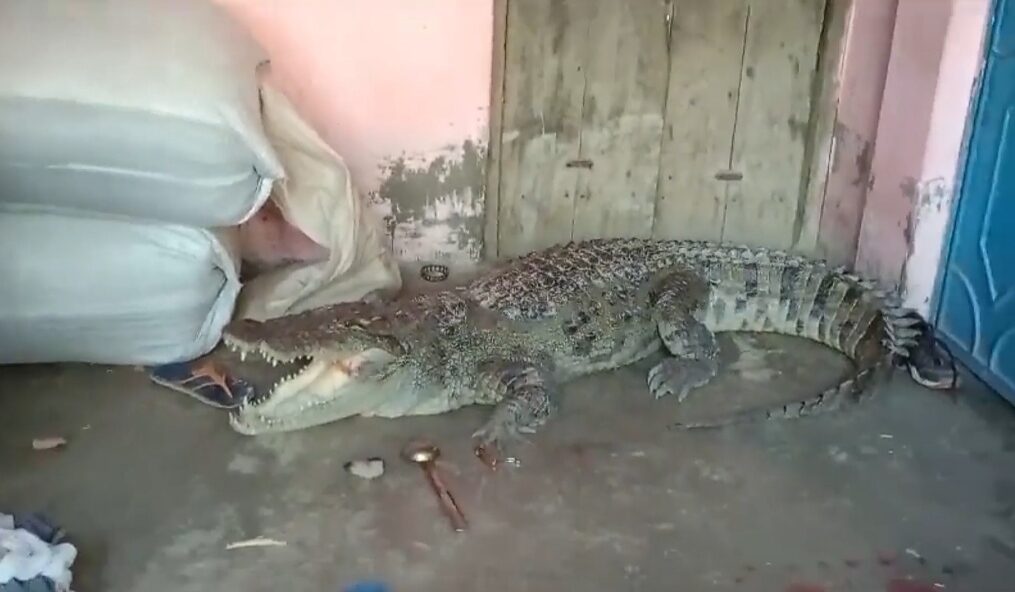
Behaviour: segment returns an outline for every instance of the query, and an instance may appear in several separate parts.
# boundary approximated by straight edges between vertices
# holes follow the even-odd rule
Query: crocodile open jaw
[[[303,429],[351,416],[367,414],[378,405],[384,403],[383,389],[376,388],[372,380],[361,376],[360,369],[365,362],[378,360],[383,354],[373,351],[341,357],[321,352],[316,355],[304,352],[280,352],[264,342],[251,343],[240,341],[226,333],[223,340],[227,348],[238,353],[242,361],[251,355],[283,368],[283,373],[270,388],[245,401],[230,414],[230,425],[237,431],[248,435]]]

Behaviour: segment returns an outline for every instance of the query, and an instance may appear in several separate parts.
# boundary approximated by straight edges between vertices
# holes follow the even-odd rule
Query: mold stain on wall
[[[393,253],[399,261],[439,262],[459,266],[469,266],[479,261],[482,248],[484,218],[486,146],[478,141],[467,140],[459,146],[449,147],[439,153],[425,157],[398,156],[383,163],[381,181],[377,190],[370,193],[370,203],[385,220]]]
[[[347,164],[353,184],[381,219],[387,216],[396,258],[402,262],[439,261],[451,264],[472,262],[481,250],[485,145],[488,140],[494,21],[493,0],[432,0],[408,3],[403,0],[266,2],[261,0],[214,0],[225,5],[252,33],[271,59],[274,79],[300,112]]]

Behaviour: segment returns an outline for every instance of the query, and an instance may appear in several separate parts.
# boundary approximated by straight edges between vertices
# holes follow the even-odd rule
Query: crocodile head
[[[223,343],[244,358],[249,355],[260,357],[283,369],[284,376],[269,390],[261,392],[230,414],[230,424],[236,431],[249,435],[305,429],[356,415],[371,416],[395,416],[409,414],[415,408],[428,405],[419,389],[408,388],[414,383],[410,348],[393,335],[388,317],[377,316],[365,305],[340,305],[261,322],[249,320],[234,321],[224,330]]]

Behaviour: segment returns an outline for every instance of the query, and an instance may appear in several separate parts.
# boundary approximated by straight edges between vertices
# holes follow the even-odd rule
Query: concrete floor
[[[223,413],[150,383],[139,369],[71,365],[0,368],[0,511],[44,511],[68,529],[81,551],[75,570],[77,591],[338,591],[360,577],[384,580],[400,591],[723,590],[867,591],[964,590],[983,592],[1015,589],[1015,411],[971,379],[956,400],[916,387],[901,373],[873,401],[851,412],[807,420],[695,433],[668,432],[664,427],[677,417],[700,416],[779,397],[790,399],[831,383],[846,366],[842,358],[820,347],[786,338],[737,336],[724,342],[728,364],[720,379],[678,408],[673,400],[653,401],[642,384],[647,365],[581,380],[568,387],[561,415],[521,450],[522,466],[490,473],[471,456],[467,438],[487,413],[479,407],[437,417],[396,420],[352,420],[299,433],[249,439],[230,431]],[[440,514],[419,470],[397,460],[398,448],[415,433],[433,437],[444,449],[443,471],[472,525],[469,533],[453,534]],[[343,471],[345,461],[374,455],[387,459],[387,474],[366,482]],[[228,543],[260,536],[286,541],[288,546],[225,550]],[[53,451],[32,451],[33,437],[66,436],[68,447]]]

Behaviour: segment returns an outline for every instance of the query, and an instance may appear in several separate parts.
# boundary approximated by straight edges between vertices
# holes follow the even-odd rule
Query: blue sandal
[[[194,361],[169,364],[154,367],[149,370],[149,378],[155,383],[188,395],[210,406],[222,409],[235,409],[244,401],[254,396],[255,390],[252,384],[229,375],[213,362],[207,359],[199,359]]]

